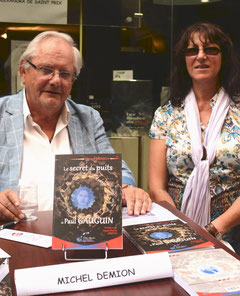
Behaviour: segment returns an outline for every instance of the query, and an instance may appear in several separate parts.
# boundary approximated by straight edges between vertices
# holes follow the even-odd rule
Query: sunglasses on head
[[[217,47],[207,47],[203,48],[204,53],[207,55],[218,55],[221,51],[221,49]],[[185,56],[194,56],[198,55],[199,51],[199,48],[197,47],[193,47],[189,48],[186,48],[184,54],[185,52]]]

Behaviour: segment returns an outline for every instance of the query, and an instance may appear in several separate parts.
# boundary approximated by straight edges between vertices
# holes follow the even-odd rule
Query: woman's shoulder
[[[160,117],[166,120],[173,120],[176,116],[183,115],[183,106],[177,107],[172,105],[171,101],[167,101],[163,106],[159,106],[156,110],[155,113],[155,117]]]
[[[165,114],[172,113],[173,111],[173,106],[169,100],[168,102],[167,102],[163,105],[160,106],[156,109],[155,114],[157,113],[160,114]]]
[[[238,97],[234,97],[231,101],[230,104],[230,108],[231,108],[237,111],[238,113],[240,109],[240,96],[236,96]]]

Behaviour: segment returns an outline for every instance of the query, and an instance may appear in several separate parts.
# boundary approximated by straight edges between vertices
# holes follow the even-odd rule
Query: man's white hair
[[[74,60],[74,67],[77,75],[79,74],[81,69],[83,65],[83,61],[79,51],[74,42],[74,41],[71,36],[65,33],[60,32],[56,31],[45,31],[43,32],[38,34],[28,45],[26,49],[23,53],[20,59],[20,61],[22,60],[26,60],[24,61],[30,60],[36,56],[37,49],[41,42],[46,39],[51,38],[58,38],[63,40],[67,42],[73,48]],[[29,65],[25,63],[25,68],[26,70],[29,66]]]

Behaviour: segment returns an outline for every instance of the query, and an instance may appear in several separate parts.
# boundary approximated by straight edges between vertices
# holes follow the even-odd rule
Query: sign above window
[[[25,23],[58,24],[67,24],[67,16],[68,0],[11,0],[13,1],[5,0],[0,0],[1,9],[0,10],[0,16],[1,22]]]

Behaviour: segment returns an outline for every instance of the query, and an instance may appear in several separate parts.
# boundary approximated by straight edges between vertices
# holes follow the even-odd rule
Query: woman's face
[[[203,82],[207,82],[216,84],[217,82],[222,62],[222,55],[220,51],[217,51],[221,49],[217,44],[208,42],[206,43],[202,43],[201,38],[204,42],[205,39],[203,35],[202,37],[199,33],[194,33],[193,38],[194,44],[190,40],[187,48],[198,48],[198,53],[196,52],[192,55],[185,55],[186,68],[194,84]],[[209,47],[215,47],[215,52],[214,50],[205,52],[204,49]]]

